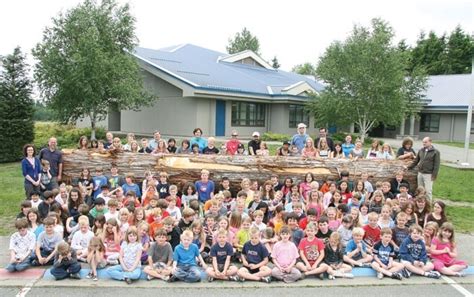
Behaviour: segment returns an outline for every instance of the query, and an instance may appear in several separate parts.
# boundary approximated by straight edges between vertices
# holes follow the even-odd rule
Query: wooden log
[[[405,170],[409,162],[397,160],[373,160],[361,159],[354,161],[346,159],[305,159],[301,157],[255,156],[200,155],[167,155],[159,156],[155,155],[124,152],[113,154],[94,151],[70,150],[63,150],[63,179],[69,181],[79,177],[83,168],[88,168],[93,172],[96,167],[102,166],[106,175],[112,163],[116,163],[120,174],[133,173],[138,181],[143,180],[145,171],[150,170],[155,174],[161,171],[168,172],[170,183],[181,186],[190,181],[193,182],[200,179],[200,170],[205,169],[210,170],[210,178],[216,181],[220,181],[222,177],[227,176],[233,185],[240,184],[241,180],[246,177],[252,180],[258,180],[260,184],[269,179],[272,174],[277,174],[281,181],[288,176],[298,181],[303,180],[306,173],[311,172],[317,181],[323,181],[330,176],[337,180],[341,171],[348,171],[352,180],[358,180],[363,172],[369,173],[369,180],[374,184],[379,181],[388,181],[394,177],[396,172],[400,170]],[[410,170],[405,173],[405,179],[410,183],[412,190],[416,189],[417,181],[415,171]]]

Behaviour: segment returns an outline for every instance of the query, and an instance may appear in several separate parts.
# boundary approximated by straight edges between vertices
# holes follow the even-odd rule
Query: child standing
[[[223,280],[227,280],[238,281],[237,273],[238,269],[236,266],[230,264],[231,258],[234,254],[232,246],[228,241],[228,231],[224,229],[219,229],[217,232],[217,242],[211,247],[210,252],[210,256],[212,259],[212,267],[207,268],[208,280],[210,283],[215,278]]]
[[[395,251],[395,247],[391,244],[392,236],[392,230],[388,228],[382,228],[381,233],[381,241],[375,244],[373,250],[374,260],[371,265],[373,269],[377,271],[377,276],[380,280],[385,275],[398,280],[402,280],[402,276],[400,271],[404,269],[404,265],[398,262],[394,261]]]
[[[122,242],[121,247],[119,259],[120,264],[109,268],[107,271],[113,279],[120,280],[124,280],[127,284],[131,284],[133,280],[139,279],[141,272],[141,264],[142,246],[139,240],[139,236],[137,228],[134,226],[129,227],[125,235],[125,240]]]
[[[9,264],[6,268],[9,272],[22,271],[26,269],[30,266],[30,257],[32,253],[35,248],[36,238],[32,232],[28,230],[28,222],[26,218],[22,218],[15,221],[15,227],[18,231],[13,234],[10,239],[9,250],[10,248],[10,260]]]
[[[167,232],[162,228],[155,231],[155,242],[151,243],[150,247],[147,252],[148,256],[148,266],[144,267],[144,271],[147,275],[148,280],[155,278],[161,279],[165,281],[169,280],[171,272],[171,267],[173,256],[173,251],[171,246],[169,242],[167,242]]]
[[[431,245],[431,258],[433,259],[434,269],[442,274],[452,276],[462,276],[465,274],[461,271],[468,267],[467,263],[464,261],[456,259],[457,255],[457,251],[456,246],[454,239],[454,228],[452,224],[446,221],[439,229],[438,236],[433,239]]]
[[[295,266],[297,260],[299,256],[297,247],[289,240],[290,236],[290,230],[288,226],[283,226],[280,232],[281,240],[276,243],[273,248],[272,252],[272,256],[273,262],[275,266],[272,270],[272,276],[278,280],[282,280],[287,283],[295,282],[301,278],[301,273]]]
[[[58,244],[54,262],[53,267],[51,270],[51,274],[55,277],[56,280],[61,280],[69,277],[73,279],[80,279],[79,273],[81,269],[81,265],[78,263],[76,253],[66,242],[62,242]]]
[[[320,279],[323,275],[323,273],[327,271],[328,265],[323,262],[325,254],[324,251],[324,242],[320,239],[315,236],[317,228],[317,224],[311,222],[307,225],[305,230],[307,237],[302,239],[298,247],[300,256],[302,262],[298,262],[296,266],[299,270],[303,272],[305,276],[314,275],[318,275],[319,273]]]
[[[238,271],[239,277],[243,280],[249,280],[260,281],[270,283],[271,279],[272,270],[266,266],[268,262],[268,251],[265,247],[260,241],[260,231],[256,228],[252,228],[250,231],[250,240],[245,243],[242,250],[242,260],[243,266]]]
[[[200,271],[197,265],[196,259],[198,259],[204,269],[207,269],[207,266],[204,261],[199,252],[199,248],[192,242],[193,238],[193,232],[189,230],[185,230],[181,236],[181,242],[175,249],[173,255],[173,263],[172,274],[173,274],[169,280],[171,282],[179,279],[185,282],[199,282],[201,278],[200,277]]]
[[[409,229],[410,234],[403,242],[400,247],[400,253],[401,263],[404,264],[406,269],[403,271],[404,277],[410,277],[410,272],[431,278],[440,278],[440,273],[436,271],[433,271],[434,267],[432,263],[428,261],[425,244],[422,239],[422,235],[423,229],[417,224],[413,224]]]

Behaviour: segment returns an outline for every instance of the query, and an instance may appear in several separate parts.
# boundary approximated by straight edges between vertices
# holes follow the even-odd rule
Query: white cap
[[[306,128],[307,126],[303,123],[299,123],[297,127],[300,128]]]
[[[256,136],[260,137],[260,136],[259,132],[255,131],[256,132],[253,132],[252,136]]]

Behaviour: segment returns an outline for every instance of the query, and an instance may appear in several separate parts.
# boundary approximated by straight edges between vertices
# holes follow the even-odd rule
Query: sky
[[[291,70],[293,66],[307,62],[316,63],[327,47],[334,41],[342,41],[349,36],[354,25],[370,26],[370,19],[377,17],[382,18],[392,26],[396,33],[395,42],[405,38],[408,44],[413,45],[422,30],[426,32],[433,30],[439,35],[451,32],[459,24],[465,32],[473,34],[473,2],[462,0],[400,0],[374,1],[370,0],[348,1],[336,0],[328,1],[300,0],[284,1],[250,0],[228,1],[205,0],[193,1],[174,0],[170,1],[118,0],[122,4],[128,2],[131,6],[131,12],[136,18],[136,34],[142,47],[157,49],[185,43],[189,43],[225,53],[228,40],[245,27],[259,39],[262,57],[269,61],[276,55],[283,70]],[[33,64],[31,49],[41,40],[44,29],[52,24],[51,19],[80,3],[80,0],[46,0],[42,1],[26,0],[10,0],[2,2],[0,13],[0,55],[11,54],[16,46],[21,46],[22,50],[28,53],[28,63]]]

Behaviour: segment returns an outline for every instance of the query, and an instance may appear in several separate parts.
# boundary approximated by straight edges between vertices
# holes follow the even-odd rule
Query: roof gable
[[[268,69],[272,69],[274,68],[270,65],[263,59],[258,55],[252,51],[250,50],[247,50],[237,53],[224,57],[218,59],[219,62],[239,63],[260,67],[262,67]]]

